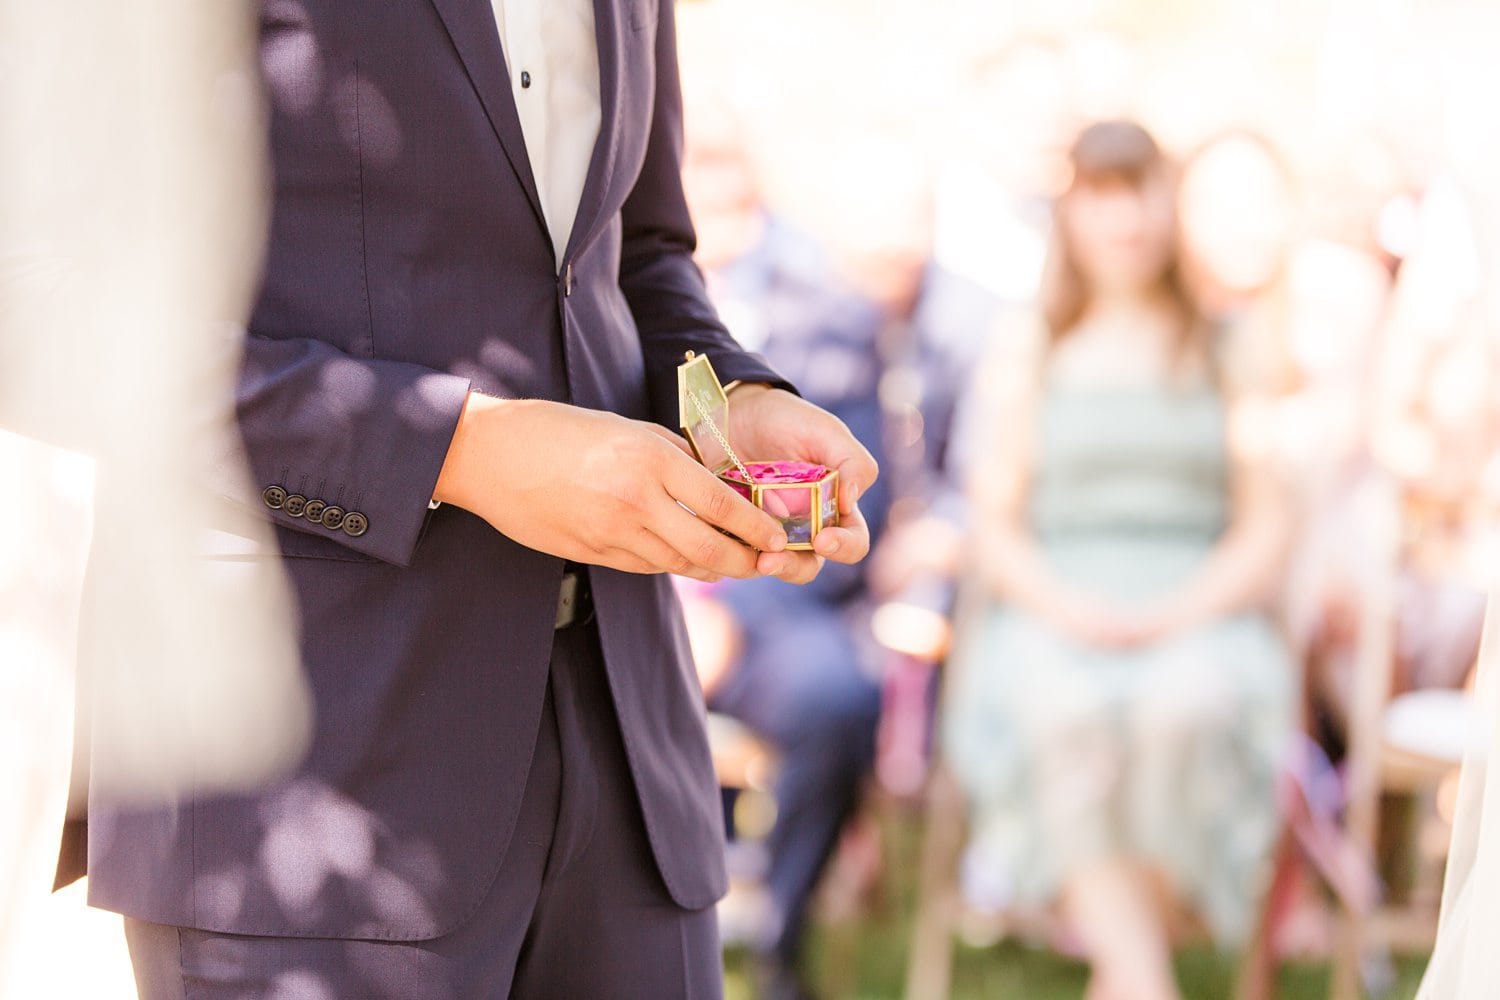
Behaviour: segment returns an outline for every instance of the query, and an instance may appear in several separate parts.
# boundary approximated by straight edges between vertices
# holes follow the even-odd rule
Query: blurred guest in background
[[[1291,723],[1294,669],[1275,628],[1261,609],[1278,578],[1290,518],[1280,476],[1246,427],[1256,391],[1226,362],[1233,354],[1186,289],[1178,257],[1172,169],[1149,134],[1132,123],[1107,121],[1084,130],[1071,151],[1073,179],[1056,206],[1055,247],[1035,334],[1010,337],[979,377],[989,399],[987,460],[972,471],[975,579],[987,601],[959,642],[944,732],[950,759],[973,804],[972,840],[964,866],[970,899],[999,909],[1058,903],[1093,967],[1089,996],[1101,1000],[1176,997],[1169,955],[1173,923],[1190,909],[1220,941],[1243,935],[1276,823],[1271,783]]]
[[[890,157],[863,157],[862,195],[846,194],[851,202],[886,205],[880,220],[864,223],[848,246],[830,250],[765,207],[735,117],[721,108],[703,108],[692,116],[684,180],[701,237],[697,255],[716,305],[744,340],[794,370],[802,392],[839,416],[889,470],[859,500],[875,538],[882,538],[895,502],[931,493],[961,365],[948,345],[969,342],[986,328],[988,296],[931,265],[930,194]],[[708,588],[690,586],[685,603],[709,706],[747,725],[778,752],[776,820],[768,839],[769,920],[751,937],[758,988],[764,997],[810,996],[797,971],[810,900],[858,799],[875,754],[881,707],[880,658],[869,641],[870,583],[865,569],[830,565],[809,588],[764,581],[751,589],[730,581]]]
[[[844,825],[856,805],[860,784],[871,763],[880,706],[880,688],[859,646],[847,610],[859,600],[862,572],[825,575],[816,590],[796,593],[768,581],[761,592],[724,585],[708,589],[693,588],[684,601],[705,690],[712,709],[743,721],[780,753],[774,790],[778,815],[769,837],[765,882],[770,898],[770,915],[750,937],[758,989],[766,998],[806,996],[796,968],[809,900]],[[760,350],[774,349],[815,380],[802,390],[829,402],[864,442],[879,442],[880,417],[875,395],[878,372],[868,339],[840,324],[840,316],[852,303],[834,287],[831,260],[812,238],[775,218],[762,204],[733,116],[707,107],[693,117],[684,176],[694,216],[703,229],[697,259],[706,272],[711,294],[727,320]],[[888,503],[881,483],[860,499],[874,532],[883,524]]]
[[[1074,68],[1083,63],[1061,38],[1029,34],[1018,37],[976,62],[949,113],[960,116],[946,143],[951,152],[938,173],[936,255],[943,264],[990,289],[1005,303],[1018,304],[1034,301],[1046,257],[1051,200],[1066,182],[1066,156],[1069,142],[1078,127]],[[966,127],[968,121],[983,121],[984,128]]]

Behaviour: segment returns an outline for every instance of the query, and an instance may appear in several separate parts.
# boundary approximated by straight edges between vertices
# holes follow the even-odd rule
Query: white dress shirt
[[[593,0],[492,0],[529,160],[559,267],[569,239],[601,123],[600,81]]]
[[[597,42],[593,0],[491,0],[530,164],[560,271],[602,120]],[[433,498],[428,509],[436,509],[442,504]]]

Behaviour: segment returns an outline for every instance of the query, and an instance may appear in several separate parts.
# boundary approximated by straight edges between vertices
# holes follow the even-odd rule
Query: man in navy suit
[[[838,419],[800,399],[769,366],[734,343],[707,302],[680,183],[681,112],[671,0],[268,0],[261,15],[261,59],[269,99],[274,195],[264,282],[249,323],[237,409],[258,494],[231,498],[271,520],[299,603],[303,657],[317,712],[310,752],[292,774],[256,791],[129,809],[92,790],[87,857],[93,903],[123,913],[143,998],[717,997],[722,989],[713,905],[724,890],[719,806],[679,609],[665,574],[811,581],[825,559],[856,563],[869,547],[856,499],[877,477],[874,461]],[[676,366],[688,350],[707,355],[732,390],[734,440],[748,458],[803,458],[840,469],[842,526],[821,533],[815,553],[787,553],[781,529],[694,462],[677,434]]]

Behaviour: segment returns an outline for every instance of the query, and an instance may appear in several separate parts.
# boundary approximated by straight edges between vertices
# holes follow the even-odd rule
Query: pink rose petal
[[[826,476],[829,470],[824,466],[813,463],[798,461],[784,461],[780,462],[754,462],[745,464],[755,482],[762,484],[789,484],[817,482]],[[725,476],[738,482],[745,482],[744,478],[737,468],[731,468],[724,473]]]

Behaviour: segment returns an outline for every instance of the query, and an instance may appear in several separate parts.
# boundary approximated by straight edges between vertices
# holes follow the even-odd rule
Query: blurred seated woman
[[[944,726],[947,756],[972,805],[972,823],[963,874],[971,901],[1010,911],[1056,904],[1091,965],[1089,1000],[1154,1000],[1179,996],[1171,968],[1171,927],[1181,912],[1191,912],[1223,943],[1247,932],[1277,826],[1272,779],[1290,726],[1296,687],[1291,659],[1263,606],[1278,582],[1290,520],[1280,478],[1256,445],[1253,390],[1237,381],[1225,339],[1204,321],[1180,278],[1172,169],[1148,133],[1130,122],[1105,122],[1084,130],[1072,150],[1073,180],[1056,205],[1054,260],[1033,333],[1007,336],[979,377],[987,444],[971,477],[974,581],[983,595],[955,652]]]

